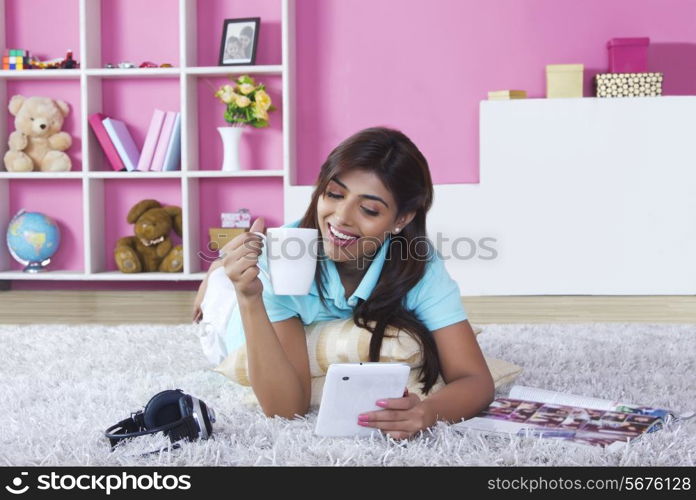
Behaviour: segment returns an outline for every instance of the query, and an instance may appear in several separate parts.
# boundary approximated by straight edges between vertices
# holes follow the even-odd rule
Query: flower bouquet
[[[257,84],[253,78],[247,75],[239,76],[234,85],[227,84],[220,87],[214,94],[220,101],[226,105],[224,116],[225,121],[236,127],[241,127],[245,125],[250,125],[256,128],[261,128],[269,126],[269,117],[268,113],[277,109],[271,102],[271,97],[266,93],[264,84]]]

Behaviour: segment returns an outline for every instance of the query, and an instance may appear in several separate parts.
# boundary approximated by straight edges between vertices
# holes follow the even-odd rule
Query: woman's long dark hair
[[[400,131],[382,127],[375,127],[363,130],[346,139],[331,152],[321,168],[309,206],[300,223],[300,227],[320,229],[316,211],[319,199],[323,195],[331,179],[343,172],[356,169],[374,173],[391,193],[397,203],[397,218],[407,213],[416,212],[415,218],[396,236],[389,238],[384,265],[379,280],[369,298],[359,303],[354,309],[353,318],[356,325],[372,333],[369,351],[369,361],[379,361],[383,337],[387,326],[391,326],[408,334],[419,343],[422,353],[422,363],[419,381],[423,384],[423,393],[427,394],[437,380],[440,370],[437,348],[431,333],[419,319],[405,307],[406,294],[424,277],[426,261],[413,251],[418,242],[428,242],[426,230],[426,214],[432,205],[433,189],[427,160],[409,138]],[[315,279],[321,302],[326,305],[322,266],[318,264]],[[320,260],[326,257],[320,239],[319,248]]]

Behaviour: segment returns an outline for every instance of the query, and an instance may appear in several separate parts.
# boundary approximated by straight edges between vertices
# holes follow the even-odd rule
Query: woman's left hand
[[[366,412],[358,416],[358,425],[379,429],[394,439],[406,439],[412,437],[420,431],[432,426],[436,423],[436,416],[421,400],[419,396],[405,390],[404,397],[384,399],[376,402],[377,406],[381,406],[385,410]]]

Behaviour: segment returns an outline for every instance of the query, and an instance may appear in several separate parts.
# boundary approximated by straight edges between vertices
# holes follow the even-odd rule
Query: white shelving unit
[[[79,12],[81,68],[68,70],[36,70],[14,71],[0,70],[0,103],[7,103],[7,81],[27,79],[74,79],[80,82],[80,123],[82,143],[82,170],[57,173],[32,172],[28,173],[4,172],[4,165],[0,165],[0,227],[4,231],[10,219],[10,181],[14,179],[81,179],[84,238],[84,272],[66,271],[48,271],[34,275],[9,269],[12,259],[3,241],[0,245],[0,280],[158,281],[201,280],[204,276],[195,251],[198,247],[200,233],[199,178],[282,178],[284,191],[294,183],[295,145],[294,136],[294,0],[280,0],[282,40],[282,65],[203,67],[197,66],[197,20],[198,0],[178,0],[179,16],[179,55],[180,67],[164,68],[105,69],[101,67],[101,0],[79,0]],[[281,76],[282,83],[283,107],[282,120],[283,168],[278,170],[253,170],[234,172],[199,170],[197,87],[198,78],[208,76],[241,75],[242,74]],[[179,80],[182,127],[182,159],[180,172],[129,172],[97,171],[89,167],[102,163],[102,151],[90,129],[88,115],[102,111],[102,80],[125,78],[170,78]],[[92,215],[104,213],[104,181],[110,179],[139,179],[180,179],[183,220],[184,271],[180,273],[142,273],[128,274],[107,270],[103,221]],[[0,141],[3,155],[6,150],[8,113],[6,104],[0,107]],[[5,4],[0,0],[0,39],[5,40]]]

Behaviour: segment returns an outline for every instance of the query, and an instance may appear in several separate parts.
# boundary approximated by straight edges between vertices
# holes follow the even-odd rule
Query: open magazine
[[[614,448],[619,447],[647,433],[653,432],[674,421],[692,418],[694,413],[678,415],[669,410],[569,394],[523,386],[513,386],[507,398],[498,398],[485,410],[475,417],[457,424],[456,428],[467,428],[492,432],[500,432],[524,436],[534,436],[560,439],[586,445]]]

